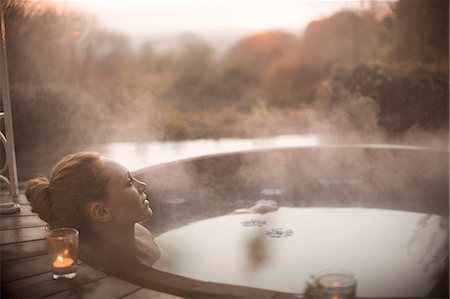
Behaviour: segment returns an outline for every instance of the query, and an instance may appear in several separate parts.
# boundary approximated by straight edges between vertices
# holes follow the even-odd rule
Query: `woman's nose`
[[[143,193],[146,189],[146,185],[147,187],[146,183],[138,180],[136,180],[137,186],[138,191],[141,193]]]

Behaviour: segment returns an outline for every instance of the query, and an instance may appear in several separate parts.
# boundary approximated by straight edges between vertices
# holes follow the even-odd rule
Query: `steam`
[[[328,81],[322,83],[318,91],[317,99],[319,103],[317,111],[312,111],[313,115],[309,118],[310,122],[309,124],[312,131],[316,132],[320,135],[324,135],[348,141],[356,140],[370,142],[381,142],[386,136],[385,132],[378,126],[379,114],[381,110],[376,101],[368,97],[353,94],[341,86]]]
[[[196,38],[183,38],[177,51],[160,53],[155,50],[150,41],[137,50],[132,48],[127,37],[98,28],[92,20],[76,14],[49,9],[47,14],[44,8],[26,16],[7,14],[8,29],[22,35],[9,35],[11,79],[11,96],[13,100],[13,117],[21,180],[25,180],[36,174],[36,169],[45,172],[64,155],[75,151],[91,149],[99,144],[114,142],[130,142],[167,141],[221,137],[250,138],[292,134],[316,134],[324,144],[399,143],[448,150],[448,127],[425,129],[417,126],[396,134],[388,133],[380,124],[381,108],[375,99],[350,91],[319,69],[328,65],[306,65],[304,61],[316,48],[307,45],[299,60],[299,37],[280,32],[269,32],[244,39],[233,47],[230,54],[219,58],[208,44]],[[272,86],[266,82],[270,78],[284,82],[292,77],[296,79],[285,86],[281,94],[296,99],[294,107],[279,105],[266,89]],[[251,51],[261,48],[264,55],[264,65],[270,64],[281,73],[270,77],[271,67],[259,72],[260,66],[245,65],[249,57],[260,57]],[[10,2],[11,11],[33,11],[33,6]],[[430,85],[438,98],[445,92],[440,86],[440,77]],[[318,75],[322,79],[316,93],[304,99],[305,90],[315,90]],[[353,13],[347,12],[335,16],[344,20]],[[289,51],[276,52],[288,44],[292,46]],[[292,83],[298,83],[302,88],[292,88]],[[325,53],[339,58],[338,52]],[[329,24],[324,20],[322,25],[328,28]],[[302,81],[313,82],[311,87]],[[391,102],[399,99],[384,99]]]

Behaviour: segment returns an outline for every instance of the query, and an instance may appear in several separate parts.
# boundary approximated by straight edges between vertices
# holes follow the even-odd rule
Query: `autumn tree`
[[[394,59],[400,61],[419,61],[427,63],[441,63],[448,64],[449,46],[449,0],[400,0],[394,5],[395,21],[395,28],[394,35],[395,39],[394,50]]]
[[[241,40],[227,52],[221,65],[221,87],[225,97],[224,101],[234,102],[235,104],[239,102],[238,106],[248,108],[263,97],[261,86],[267,71],[273,63],[285,57],[292,49],[297,47],[298,42],[298,38],[294,35],[278,31],[266,31],[245,38]]]

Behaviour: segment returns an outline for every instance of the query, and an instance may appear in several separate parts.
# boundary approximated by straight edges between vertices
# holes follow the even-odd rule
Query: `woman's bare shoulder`
[[[140,261],[145,264],[149,266],[153,265],[154,262],[160,258],[161,252],[158,246],[154,240],[154,236],[147,228],[142,225],[137,223],[135,226],[135,243],[137,251],[137,255]]]

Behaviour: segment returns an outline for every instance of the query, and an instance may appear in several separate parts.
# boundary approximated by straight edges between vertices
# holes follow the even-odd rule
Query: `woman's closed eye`
[[[129,186],[133,186],[134,182],[134,180],[132,176],[131,178],[130,174],[127,179],[127,183]]]

